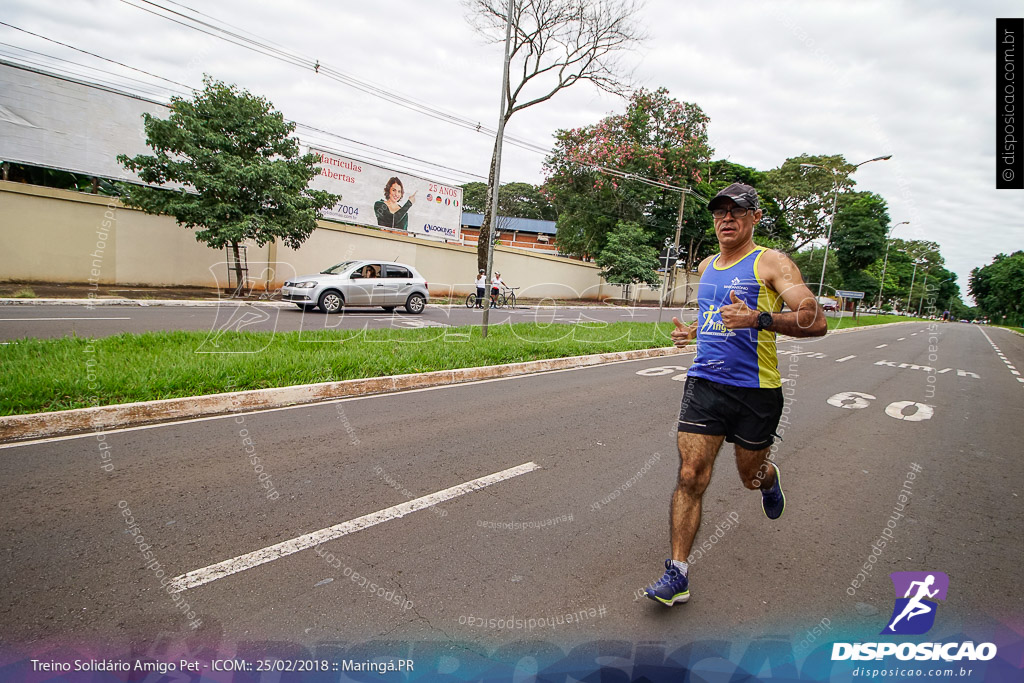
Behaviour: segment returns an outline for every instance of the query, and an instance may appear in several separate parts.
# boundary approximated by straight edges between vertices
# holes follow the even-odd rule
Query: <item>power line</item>
[[[301,56],[289,51],[267,44],[266,39],[258,36],[259,40],[252,39],[161,5],[150,0],[137,0],[146,4],[195,23],[190,24],[126,0],[119,0],[123,3],[191,29],[300,68],[307,69],[370,95],[405,108],[493,137],[496,131],[478,122],[460,117],[396,92],[392,89],[361,80],[311,58]],[[509,136],[505,136],[508,143],[533,152],[545,155],[549,152],[549,148]],[[179,3],[173,3],[181,7],[195,11]],[[204,26],[215,32],[204,30]],[[218,18],[213,21],[222,22]]]
[[[0,21],[0,25],[5,26],[62,46],[118,65],[131,70],[136,71],[157,79],[183,87],[191,91],[192,89],[185,85],[134,67],[129,66],[111,59],[99,56],[94,53],[78,48],[56,40],[13,25],[6,22]]]
[[[335,138],[404,158],[422,163],[428,164],[437,168],[453,171],[461,174],[486,180],[486,177],[475,173],[438,164],[383,148],[323,130],[307,124],[296,124],[301,127],[319,133],[328,135]]]
[[[127,80],[144,86],[146,94],[155,95],[162,95],[166,91],[158,91],[153,89],[153,84],[145,81],[95,67],[74,62],[40,52],[7,43],[0,42],[0,46],[8,47],[18,51],[37,55],[53,62],[63,62],[90,72],[95,72],[112,76],[122,80]],[[37,61],[20,54],[6,52],[5,55],[19,62],[50,69],[59,69],[73,76],[84,78],[96,78],[90,73],[80,73],[67,66],[41,61]],[[117,83],[96,81],[108,86],[116,87]]]

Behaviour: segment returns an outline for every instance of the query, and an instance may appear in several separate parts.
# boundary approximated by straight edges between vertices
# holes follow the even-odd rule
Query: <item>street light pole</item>
[[[834,197],[833,205],[828,232],[826,239],[825,252],[823,259],[822,269],[817,296],[821,296],[827,261],[828,251],[837,208],[838,188],[838,181],[835,169],[830,168],[816,164],[802,163],[799,165],[804,168],[817,168],[829,171],[833,175]],[[876,161],[889,160],[892,156],[891,154],[874,158],[854,165],[853,170],[851,173],[861,166]]]
[[[912,274],[912,279],[908,293],[907,310],[909,312],[911,304],[912,295],[912,291],[916,274],[916,269],[919,264],[917,261],[914,261],[914,268]]]
[[[929,271],[929,268],[926,268],[925,273],[924,286],[924,291],[923,291],[919,302],[918,317],[920,317],[923,304],[923,299],[927,290],[927,283]]]
[[[882,292],[884,285],[884,280],[887,264],[887,258],[890,245],[890,237],[897,227],[904,224],[909,224],[909,221],[903,221],[898,223],[891,228],[887,234],[886,239],[886,245],[885,258],[883,264],[883,270],[881,276],[878,300],[876,307],[880,312],[882,305]]]
[[[832,173],[833,177],[833,189],[834,191],[833,204],[823,257],[822,269],[819,284],[817,296],[821,297],[827,262],[828,252],[830,246],[831,236],[834,224],[835,216],[837,210],[838,188],[837,178],[833,169]]]

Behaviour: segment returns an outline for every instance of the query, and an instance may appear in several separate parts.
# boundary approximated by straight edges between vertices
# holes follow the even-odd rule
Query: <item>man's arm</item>
[[[767,250],[759,266],[760,275],[766,284],[781,295],[792,312],[784,313],[772,313],[773,321],[769,329],[777,333],[797,337],[811,337],[824,336],[827,331],[827,319],[816,298],[804,282],[798,267],[789,257],[775,250]],[[731,294],[733,303],[722,307],[721,311],[723,323],[730,329],[747,328],[756,328],[759,312],[750,308]]]

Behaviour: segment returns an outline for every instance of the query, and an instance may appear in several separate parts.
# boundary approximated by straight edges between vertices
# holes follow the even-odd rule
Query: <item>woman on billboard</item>
[[[398,177],[391,177],[384,188],[384,198],[375,202],[374,209],[377,220],[379,226],[402,230],[408,230],[408,212],[416,198],[416,192],[412,193],[404,204],[399,204],[404,194],[404,188]]]

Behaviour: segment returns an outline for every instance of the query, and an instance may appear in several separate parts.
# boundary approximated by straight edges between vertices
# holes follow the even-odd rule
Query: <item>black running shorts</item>
[[[677,431],[713,435],[724,435],[727,442],[735,443],[749,450],[758,450],[770,447],[774,440],[775,432],[782,414],[784,400],[781,388],[749,388],[724,384],[698,377],[688,376],[685,383]]]

